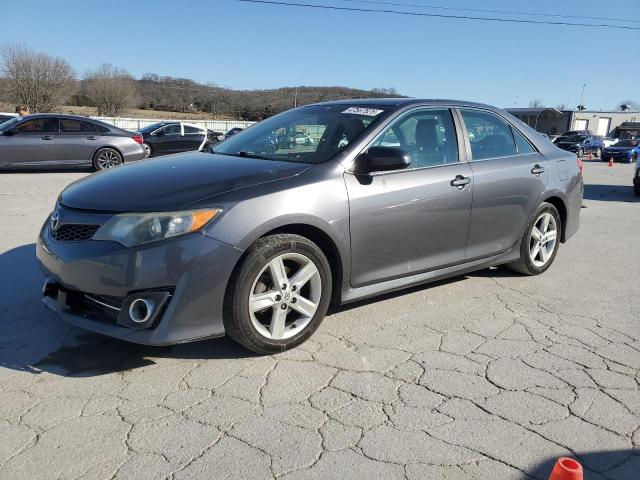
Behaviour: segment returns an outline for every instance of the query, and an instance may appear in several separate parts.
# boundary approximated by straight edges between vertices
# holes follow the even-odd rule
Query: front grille
[[[98,225],[76,224],[67,224],[62,226],[57,230],[51,230],[51,235],[54,240],[59,242],[80,241],[85,241],[91,239],[100,226]]]

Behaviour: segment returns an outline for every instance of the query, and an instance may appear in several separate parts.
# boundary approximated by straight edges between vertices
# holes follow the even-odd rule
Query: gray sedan
[[[54,166],[63,167],[83,167],[92,166],[96,170],[104,170],[128,162],[145,158],[141,135],[126,131],[105,123],[77,116],[50,114],[36,114],[12,119],[0,124],[0,168],[42,168]]]
[[[540,275],[551,266],[560,246],[578,230],[583,188],[580,160],[573,154],[559,149],[523,123],[498,108],[467,102],[392,99],[336,102],[306,106],[276,115],[216,145],[211,153],[184,153],[136,163],[83,179],[66,188],[42,228],[35,250],[46,279],[43,290],[45,303],[71,324],[129,341],[155,345],[178,343],[227,334],[251,350],[269,354],[299,345],[317,329],[331,303],[344,303],[500,264],[524,275]],[[272,139],[283,133],[307,135],[313,142],[274,149]]]

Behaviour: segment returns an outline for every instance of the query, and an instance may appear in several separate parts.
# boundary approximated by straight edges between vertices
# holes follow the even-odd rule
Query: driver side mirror
[[[409,153],[401,149],[393,147],[374,146],[369,148],[366,153],[360,156],[357,173],[367,173],[379,171],[387,171],[403,169],[407,168],[411,163],[411,157]]]

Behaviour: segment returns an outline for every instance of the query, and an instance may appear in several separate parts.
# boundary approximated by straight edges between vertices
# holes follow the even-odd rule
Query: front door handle
[[[88,136],[87,139],[90,140],[96,140],[97,137],[95,136]]]
[[[450,182],[451,186],[458,187],[458,189],[462,189],[468,184],[472,181],[469,177],[465,177],[461,175],[458,175]]]
[[[544,167],[541,166],[537,164],[531,169],[531,173],[535,175],[539,175],[545,171]]]
[[[55,138],[52,136],[47,135],[40,138],[43,140],[52,140]]]

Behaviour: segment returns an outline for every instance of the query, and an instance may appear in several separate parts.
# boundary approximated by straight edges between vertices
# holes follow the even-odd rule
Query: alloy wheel
[[[529,255],[532,262],[536,267],[541,267],[545,266],[553,254],[556,244],[558,231],[556,220],[552,214],[545,212],[540,215],[532,228],[529,240]]]
[[[270,260],[259,273],[254,281],[249,295],[248,304],[250,318],[254,327],[262,336],[274,340],[281,340],[289,338],[299,333],[306,328],[314,316],[320,302],[322,291],[322,284],[319,270],[312,260],[300,253],[285,253]]]
[[[147,143],[143,143],[142,145],[145,155],[146,158],[150,157],[151,153],[151,149],[149,145]]]
[[[98,155],[97,162],[98,165],[101,170],[112,168],[120,164],[120,159],[117,153],[111,150],[104,150]]]

